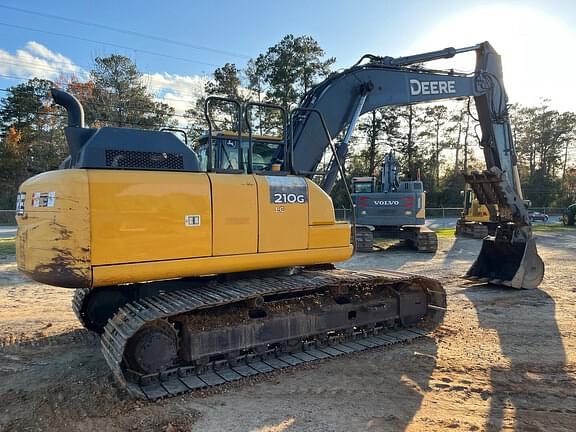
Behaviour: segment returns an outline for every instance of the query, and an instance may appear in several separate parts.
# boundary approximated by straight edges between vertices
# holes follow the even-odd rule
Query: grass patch
[[[448,238],[449,237],[454,237],[455,235],[455,228],[453,227],[444,227],[440,228],[434,229],[438,237]]]
[[[11,255],[15,255],[15,238],[0,238],[0,257],[5,257]]]
[[[561,224],[536,224],[532,226],[533,231],[538,232],[576,232],[576,226],[565,226]]]
[[[564,226],[561,224],[553,223],[555,224],[536,224],[532,226],[533,232],[572,232],[576,233],[576,226]],[[455,236],[455,227],[442,227],[434,229],[438,237],[447,238]]]

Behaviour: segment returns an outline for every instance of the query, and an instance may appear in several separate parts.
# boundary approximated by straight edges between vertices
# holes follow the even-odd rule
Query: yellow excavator
[[[467,183],[463,192],[464,198],[464,204],[462,214],[456,223],[455,236],[463,236],[481,239],[489,235],[494,236],[497,228],[499,224],[498,219],[498,208],[497,204],[482,204],[470,186]]]
[[[525,288],[537,287],[543,276],[544,266],[538,255],[519,187],[502,83],[499,56],[488,43],[397,58],[367,55],[351,68],[334,74],[312,89],[290,115],[278,106],[211,97],[206,100],[205,112],[209,127],[207,136],[190,148],[170,132],[107,127],[85,128],[82,105],[70,94],[53,89],[54,102],[67,108],[68,122],[65,132],[70,154],[59,169],[35,176],[22,183],[17,198],[17,268],[38,282],[75,289],[73,308],[84,326],[100,334],[102,353],[118,382],[136,397],[154,399],[170,396],[304,363],[413,339],[437,327],[447,307],[443,286],[435,279],[389,270],[342,271],[331,264],[349,259],[354,250],[353,224],[336,222],[329,192],[342,168],[350,136],[360,115],[381,106],[474,96],[481,121],[488,170],[470,182],[498,204],[509,217],[492,238],[485,238],[480,255],[466,275],[469,279]],[[421,69],[420,63],[469,51],[477,52],[476,72],[472,75]],[[253,109],[277,110],[279,139],[254,135]],[[233,114],[234,134],[220,134],[215,129],[214,106],[225,103]],[[316,171],[326,149],[334,156],[327,172]],[[344,140],[335,148],[332,137],[345,130]]]

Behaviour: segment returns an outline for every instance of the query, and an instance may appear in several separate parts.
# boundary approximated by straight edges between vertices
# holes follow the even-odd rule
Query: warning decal
[[[185,218],[185,226],[187,227],[191,227],[200,226],[201,224],[201,219],[200,215],[186,215]]]
[[[54,207],[55,202],[56,194],[55,192],[33,192],[32,206],[36,208],[45,207]]]

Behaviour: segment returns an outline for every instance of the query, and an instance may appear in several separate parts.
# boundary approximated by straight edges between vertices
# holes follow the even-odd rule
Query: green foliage
[[[396,107],[385,107],[366,114],[360,118],[357,128],[363,138],[356,140],[357,146],[357,150],[353,156],[355,159],[356,164],[363,166],[362,171],[366,176],[376,176],[383,161],[385,154],[389,148],[395,149],[400,136],[400,123],[398,111]],[[363,141],[365,145],[357,145]]]
[[[327,76],[330,72],[330,66],[335,62],[335,58],[322,59],[325,53],[316,40],[309,36],[302,36],[296,37],[290,34],[275,45],[269,48],[265,54],[261,54],[248,64],[248,73],[250,88],[259,93],[265,93],[267,100],[279,104],[287,109],[298,101],[313,85],[317,81]]]
[[[97,57],[93,68],[90,74],[90,80],[93,85],[92,92],[83,99],[87,123],[100,126],[133,127],[154,129],[174,123],[170,120],[175,110],[167,104],[155,101],[153,97],[148,91],[134,62],[130,58],[120,55],[114,54],[107,57]]]
[[[241,71],[237,68],[235,64],[227,63],[222,67],[216,69],[213,74],[212,79],[205,84],[204,89],[206,96],[215,95],[241,101],[247,100],[242,94],[242,85]],[[206,97],[202,97],[197,100],[195,104],[187,110],[185,114],[189,121],[188,133],[193,138],[197,137],[205,133],[208,129],[208,125],[204,113],[204,108]],[[233,105],[227,104],[216,104],[211,106],[211,117],[218,120],[218,124],[214,125],[216,130],[230,130],[236,128],[236,109]]]
[[[574,185],[573,169],[569,166],[569,155],[574,143],[576,128],[576,114],[569,112],[562,113],[556,110],[551,110],[545,100],[537,107],[523,107],[517,104],[511,107],[511,113],[513,132],[520,164],[520,171],[523,181],[524,197],[532,202],[533,206],[564,206],[571,202],[576,196]]]
[[[217,68],[212,75],[214,79],[206,83],[205,90],[208,95],[219,95],[234,99],[242,99],[240,92],[241,84],[240,72],[237,68],[235,64],[227,63],[221,68]]]
[[[563,194],[561,181],[559,178],[544,174],[542,170],[538,169],[532,176],[528,177],[522,187],[524,196],[524,198],[530,200],[533,207],[537,207],[558,206],[563,207],[564,202],[562,198]]]
[[[0,208],[13,208],[18,185],[25,179],[35,174],[56,168],[68,152],[64,143],[62,128],[64,119],[60,110],[56,108],[48,94],[49,89],[54,85],[51,81],[33,78],[24,83],[9,88],[7,96],[3,99],[0,105],[0,179]]]
[[[440,180],[440,184],[438,188],[428,192],[427,197],[427,207],[461,207],[463,200],[461,193],[464,189],[464,179],[462,173],[459,171],[454,171],[452,168],[447,170],[444,176]]]
[[[242,101],[271,102],[279,104],[286,108],[295,103],[309,90],[316,81],[328,75],[330,66],[335,60],[331,58],[323,61],[324,51],[312,37],[287,35],[278,43],[256,58],[249,60],[244,70],[240,70],[233,64],[228,63],[214,71],[212,78],[205,86],[206,95],[218,95]],[[279,134],[278,130],[281,122],[277,112],[263,109],[251,112],[251,119],[255,132],[261,134]],[[205,98],[201,98],[185,112],[189,120],[189,131],[192,136],[197,136],[205,132],[208,127],[204,115],[204,106]],[[235,128],[234,111],[230,106],[220,105],[215,107],[210,116],[216,120],[215,129],[220,130]],[[246,131],[246,124],[242,127]]]

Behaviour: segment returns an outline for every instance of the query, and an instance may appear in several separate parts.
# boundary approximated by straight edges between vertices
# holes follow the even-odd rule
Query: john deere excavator
[[[207,138],[192,151],[170,132],[105,127],[96,129],[84,127],[82,106],[72,95],[53,89],[53,98],[69,112],[65,133],[71,154],[59,170],[39,174],[22,183],[17,200],[17,259],[19,269],[38,282],[76,289],[73,308],[85,327],[100,334],[102,354],[120,384],[136,397],[157,399],[299,364],[415,338],[439,325],[447,304],[442,285],[434,279],[388,270],[354,271],[336,269],[330,264],[348,259],[353,253],[350,223],[337,223],[329,194],[346,152],[349,137],[359,115],[381,106],[474,95],[480,116],[488,171],[474,186],[507,210],[510,218],[498,228],[495,237],[484,240],[482,251],[467,275],[472,279],[526,288],[537,287],[543,276],[543,264],[538,256],[520,191],[498,56],[487,42],[473,47],[446,50],[401,58],[365,56],[351,69],[332,75],[306,95],[300,107],[288,115],[279,107],[265,106],[277,110],[284,123],[282,139],[270,140],[253,135],[250,111],[259,104],[242,105],[235,101],[209,98],[204,109],[210,126]],[[466,51],[477,51],[477,71],[470,76],[418,68],[412,65]],[[235,107],[236,137],[223,136],[215,132],[209,104],[228,103]],[[319,186],[311,180],[327,146],[335,152],[332,164]],[[345,139],[336,150],[330,137],[346,128]],[[242,133],[242,124],[247,123],[248,135]]]

